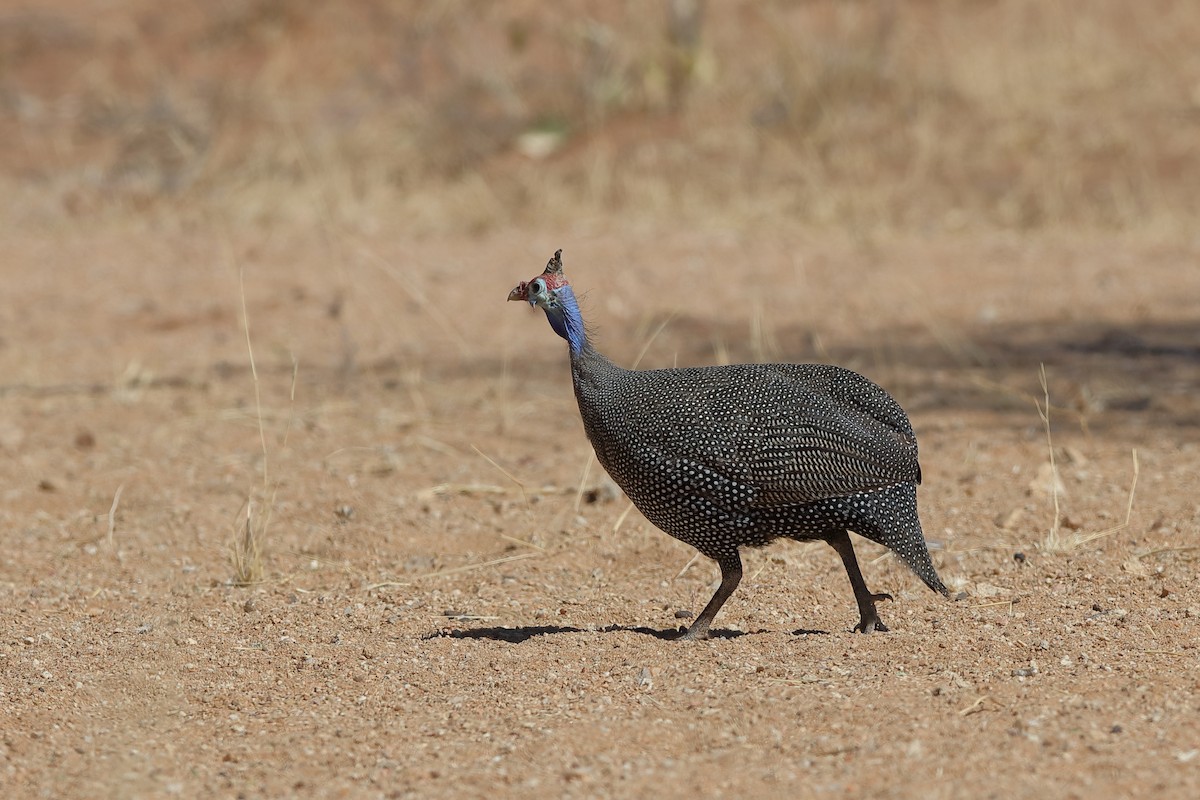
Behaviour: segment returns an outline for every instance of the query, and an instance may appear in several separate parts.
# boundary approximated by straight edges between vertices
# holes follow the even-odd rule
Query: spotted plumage
[[[508,297],[543,308],[554,330],[568,342],[574,388],[585,429],[601,464],[651,523],[717,562],[722,572],[722,584],[686,634],[690,638],[705,638],[714,616],[736,588],[742,572],[739,547],[765,545],[779,537],[828,541],[843,559],[860,612],[859,631],[885,630],[874,604],[887,596],[868,592],[847,532],[851,530],[894,551],[932,590],[948,594],[932,565],[917,515],[916,486],[922,480],[915,436],[905,412],[883,389],[859,374],[836,366],[813,364],[753,364],[636,371],[618,367],[591,347],[571,286],[563,274],[559,250],[541,275],[514,288]]]

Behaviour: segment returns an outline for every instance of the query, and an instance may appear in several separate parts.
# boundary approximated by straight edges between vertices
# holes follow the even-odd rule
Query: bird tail
[[[919,552],[908,555],[901,555],[901,560],[932,590],[945,596],[949,596],[949,591],[940,578],[933,565],[927,547],[922,536]]]
[[[856,531],[865,537],[889,548],[932,590],[949,597],[949,591],[940,578],[932,562],[917,511],[915,485],[906,483],[891,487],[873,495],[877,507],[875,530]],[[888,525],[879,524],[885,518],[894,524]]]

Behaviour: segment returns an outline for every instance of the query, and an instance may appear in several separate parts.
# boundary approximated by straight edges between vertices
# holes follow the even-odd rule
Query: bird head
[[[542,308],[555,332],[568,341],[573,352],[578,353],[585,343],[584,329],[578,305],[572,287],[563,273],[560,248],[549,261],[541,274],[528,281],[522,281],[509,292],[508,301],[526,301],[532,306]]]
[[[561,254],[560,248],[549,261],[541,274],[529,281],[522,281],[509,292],[508,301],[527,301],[532,306],[540,307],[548,312],[559,306],[559,291],[570,284],[563,274]]]

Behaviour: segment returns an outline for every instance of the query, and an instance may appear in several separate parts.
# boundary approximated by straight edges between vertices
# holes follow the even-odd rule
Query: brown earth
[[[508,213],[463,195],[463,185],[522,186],[519,156],[505,150],[465,178],[426,178],[439,222],[404,217],[412,198],[347,201],[326,180],[235,192],[218,169],[181,194],[94,183],[83,144],[52,169],[41,140],[24,153],[43,173],[9,172],[0,247],[4,302],[0,307],[0,792],[4,797],[571,796],[1200,797],[1200,594],[1197,590],[1200,451],[1200,242],[1166,189],[1143,216],[1036,224],[904,227],[890,212],[842,227],[771,212],[742,196],[728,215],[705,194],[680,223],[661,198],[569,205],[539,222],[529,209]],[[647,367],[754,360],[829,361],[857,369],[887,387],[909,411],[922,446],[921,516],[940,573],[959,599],[936,597],[880,547],[855,539],[869,587],[895,595],[879,609],[891,632],[862,636],[843,567],[829,547],[784,542],[746,554],[746,578],[703,644],[672,640],[712,593],[716,568],[645,522],[596,465],[575,410],[564,347],[537,312],[504,301],[510,287],[536,273],[559,246],[601,349],[620,363]],[[621,120],[594,132],[551,171],[568,175],[634,128],[640,141],[664,123]],[[262,198],[310,212],[257,214]],[[1039,412],[1045,365],[1052,447]]]
[[[7,290],[4,360],[3,772],[7,796],[382,795],[749,793],[975,796],[1192,795],[1200,788],[1196,568],[1197,330],[1188,308],[1200,291],[1197,248],[1124,240],[891,241],[884,250],[830,240],[686,232],[674,238],[509,233],[467,243],[360,242],[342,272],[328,266],[310,233],[217,243],[188,232],[106,228],[42,242],[7,234],[3,261],[26,266]],[[725,635],[698,645],[669,640],[708,597],[716,570],[636,516],[591,461],[572,400],[563,346],[538,315],[503,301],[511,282],[534,273],[551,246],[561,243],[605,350],[629,364],[648,341],[643,365],[702,362],[767,356],[838,360],[881,380],[909,407],[924,450],[923,520],[943,577],[965,600],[937,598],[879,548],[858,541],[870,585],[897,597],[881,609],[891,633],[857,636],[850,588],[831,549],[783,543],[748,555],[746,581],[716,622]],[[231,586],[230,552],[249,498],[274,510],[263,536],[266,576],[258,586]],[[1036,408],[1039,362],[1047,365],[1064,540],[1054,546],[1047,442]],[[232,262],[244,267],[268,458],[264,461]],[[1139,471],[1131,516],[1126,517],[1136,451]],[[374,265],[404,266],[401,282]]]

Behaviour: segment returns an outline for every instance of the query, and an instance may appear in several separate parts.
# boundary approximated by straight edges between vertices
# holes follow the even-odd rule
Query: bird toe
[[[855,626],[854,631],[859,633],[868,634],[877,631],[886,633],[889,629],[877,615],[871,617],[864,617],[860,620],[859,624]]]

